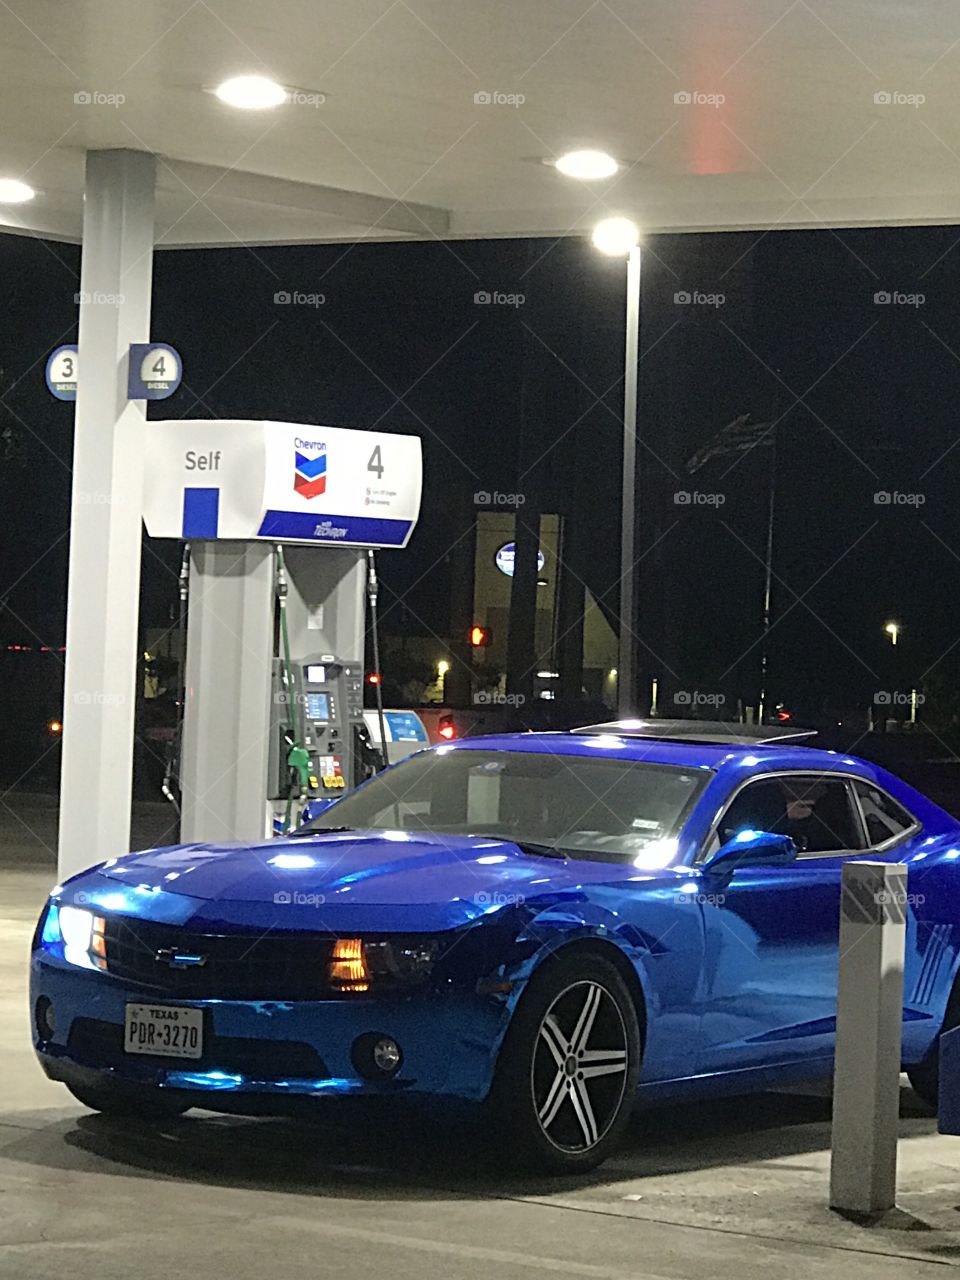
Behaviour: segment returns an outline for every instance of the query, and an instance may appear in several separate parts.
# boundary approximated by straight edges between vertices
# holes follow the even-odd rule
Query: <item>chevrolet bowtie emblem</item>
[[[155,959],[158,963],[165,963],[175,969],[183,969],[204,966],[207,962],[207,956],[203,955],[180,952],[172,948],[156,950]]]

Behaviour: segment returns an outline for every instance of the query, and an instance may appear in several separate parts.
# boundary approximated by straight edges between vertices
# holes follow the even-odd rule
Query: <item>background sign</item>
[[[72,401],[76,399],[78,361],[77,356],[77,344],[60,345],[48,359],[45,371],[45,377],[48,388],[56,398],[66,401]]]
[[[419,514],[422,479],[421,443],[418,437],[380,432],[256,420],[175,420],[147,422],[144,517],[148,532],[157,537],[257,540],[368,547],[401,547],[407,544]]]
[[[516,549],[515,541],[504,544],[497,550],[495,558],[497,568],[508,577],[514,576]],[[543,550],[538,550],[538,573],[542,573],[545,567],[545,556]]]
[[[154,400],[167,398],[179,387],[182,375],[182,361],[174,348],[165,344],[131,344],[129,351],[128,374],[128,398]]]

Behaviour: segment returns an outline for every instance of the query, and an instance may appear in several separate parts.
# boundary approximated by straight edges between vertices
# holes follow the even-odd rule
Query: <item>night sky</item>
[[[729,702],[756,699],[770,451],[760,447],[741,460],[717,459],[690,477],[683,466],[694,451],[739,413],[778,424],[774,605],[770,681],[774,697],[811,712],[865,705],[876,691],[922,685],[941,711],[950,706],[960,659],[960,506],[955,497],[960,469],[960,252],[955,228],[656,236],[645,245],[640,412],[640,632],[645,674],[660,676],[663,690],[722,692]],[[473,520],[475,489],[525,493],[527,508],[566,514],[570,568],[615,612],[618,565],[624,264],[601,258],[585,242],[568,240],[409,244],[159,252],[156,256],[152,337],[176,345],[185,360],[184,384],[171,400],[150,406],[150,416],[271,417],[420,433],[424,441],[425,497],[419,528],[407,552],[381,555],[386,630],[446,634],[449,625],[450,549]],[[7,318],[0,331],[3,416],[0,643],[63,644],[73,406],[52,400],[43,384],[43,361],[56,344],[75,339],[79,249],[3,235],[0,250]],[[176,598],[177,546],[145,543],[142,614],[147,625],[164,625]],[[324,295],[323,305],[276,304],[280,291]],[[474,302],[478,290],[523,296],[521,304]],[[902,624],[902,643],[893,651],[882,627],[891,618]],[[715,496],[701,503],[677,504],[678,490]],[[909,501],[874,502],[877,491],[910,496]],[[902,295],[884,305],[877,293]]]

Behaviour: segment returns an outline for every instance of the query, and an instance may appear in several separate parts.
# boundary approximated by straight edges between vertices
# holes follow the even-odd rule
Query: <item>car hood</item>
[[[253,845],[196,843],[144,851],[113,860],[69,884],[91,905],[173,922],[249,924],[256,927],[433,931],[452,928],[518,903],[580,898],[585,884],[616,884],[636,872],[630,866],[593,861],[565,861],[523,853],[511,842],[486,838],[376,831],[353,831],[267,841]]]

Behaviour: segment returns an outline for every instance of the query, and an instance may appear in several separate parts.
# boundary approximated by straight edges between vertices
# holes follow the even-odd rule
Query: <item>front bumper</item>
[[[397,999],[343,999],[319,1001],[170,1000],[102,973],[80,969],[37,949],[32,957],[30,1009],[34,1046],[43,1067],[50,1078],[87,1086],[109,1080],[189,1094],[194,1105],[233,1111],[283,1110],[283,1100],[349,1095],[385,1096],[410,1093],[480,1101],[486,1096],[509,1013],[502,998],[466,992],[436,993],[427,991]],[[199,1060],[181,1060],[123,1053],[124,1010],[129,1001],[159,1004],[185,1004],[204,1010],[204,1055]],[[397,1075],[382,1081],[366,1080],[354,1064],[352,1052],[356,1038],[372,1032],[392,1037],[400,1046],[404,1057]],[[36,1008],[41,997],[53,1002],[56,1030],[45,1038],[37,1028]]]

